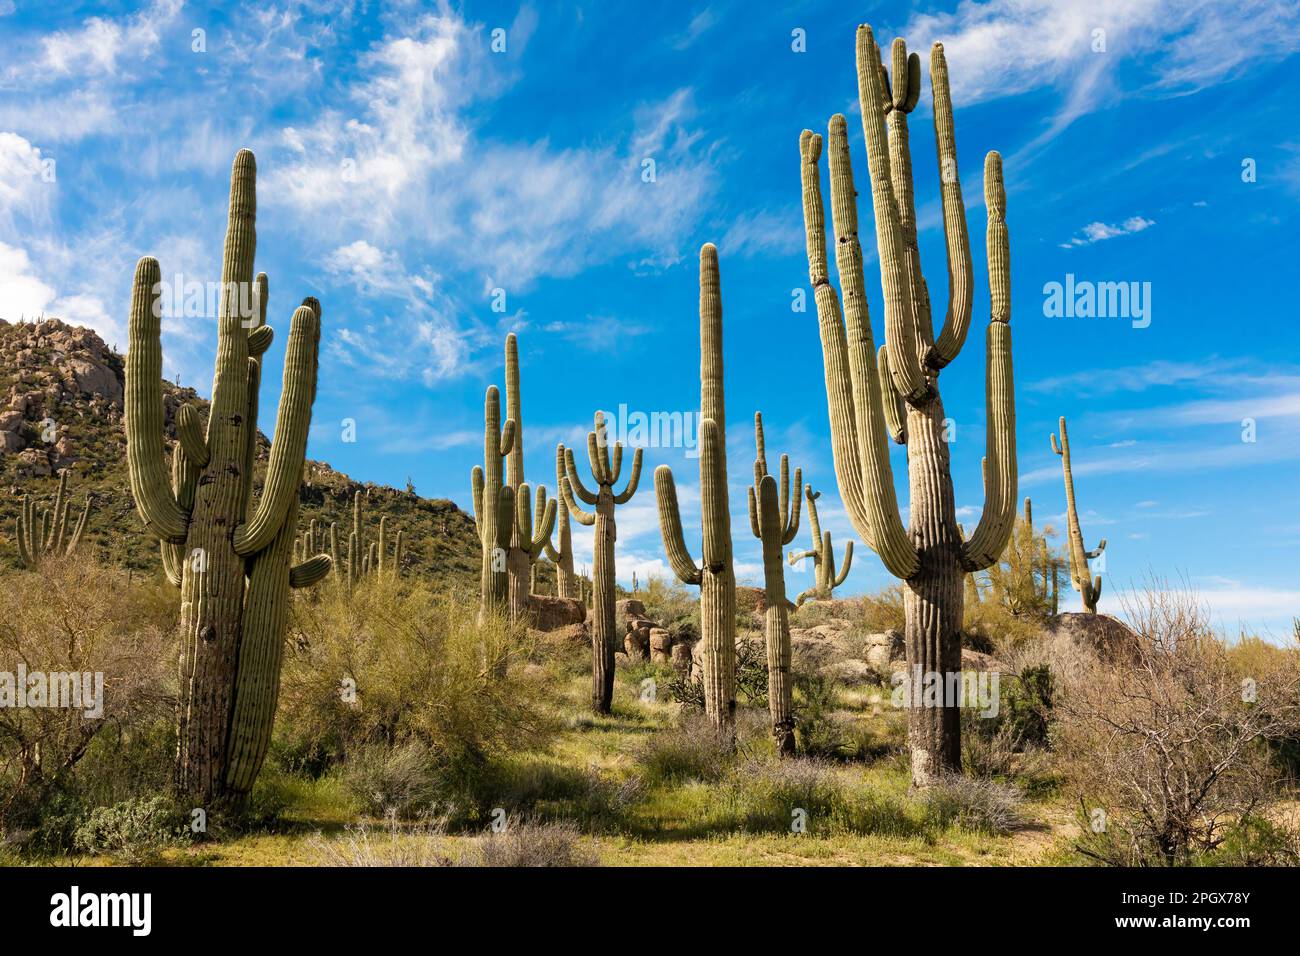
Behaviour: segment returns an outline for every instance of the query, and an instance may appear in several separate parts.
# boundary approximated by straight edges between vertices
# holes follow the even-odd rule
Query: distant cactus
[[[1061,455],[1067,503],[1068,547],[1070,574],[1074,588],[1081,594],[1083,606],[1087,613],[1097,613],[1097,606],[1102,588],[1101,575],[1091,576],[1088,561],[1099,556],[1106,548],[1106,539],[1101,539],[1097,548],[1091,551],[1085,550],[1078,514],[1072,473],[1070,448],[1066,426],[1066,419],[1062,416],[1059,420],[1060,444],[1055,433],[1050,434],[1051,446],[1056,455]]]
[[[369,574],[385,574],[395,577],[400,573],[404,542],[404,534],[400,529],[394,537],[391,563],[388,557],[388,541],[387,516],[380,516],[377,541],[367,541],[365,535],[363,500],[366,495],[358,490],[353,497],[352,531],[349,535],[346,553],[340,555],[337,523],[331,522],[328,538],[318,527],[314,518],[298,544],[299,554],[322,552],[328,547],[338,581],[350,592]]]
[[[80,544],[91,508],[91,498],[87,496],[80,516],[74,525],[70,524],[72,504],[67,495],[68,472],[65,468],[60,475],[55,501],[51,510],[37,510],[30,496],[22,495],[16,526],[16,534],[20,566],[34,570],[45,557],[74,554]]]
[[[642,448],[635,449],[631,473],[623,491],[615,494],[612,487],[619,481],[624,450],[622,443],[615,443],[611,461],[603,415],[596,412],[593,431],[588,434],[587,448],[590,467],[597,486],[595,493],[587,489],[578,474],[572,450],[560,446],[564,455],[567,481],[561,484],[564,505],[573,518],[585,526],[594,526],[592,608],[593,710],[599,714],[609,714],[612,700],[617,639],[615,616],[615,544],[616,538],[615,507],[629,501],[637,490],[642,464]],[[584,512],[574,497],[595,508],[593,512]]]
[[[808,599],[831,600],[834,587],[839,587],[846,579],[852,565],[854,542],[850,540],[845,546],[843,565],[837,571],[831,531],[821,529],[816,504],[822,493],[813,491],[811,485],[806,485],[804,489],[807,500],[807,508],[810,531],[813,546],[810,550],[790,552],[788,560],[791,566],[810,557],[814,561],[815,585],[799,594],[796,599],[796,606],[801,607]]]
[[[293,314],[286,352],[280,403],[264,486],[256,502],[252,492],[261,361],[273,333],[265,323],[267,284],[264,274],[254,278],[256,165],[252,152],[241,149],[233,162],[218,325],[216,367],[206,434],[193,407],[185,404],[177,412],[172,483],[167,478],[163,441],[160,268],[156,258],[142,257],[136,268],[132,293],[125,389],[125,410],[129,475],[136,506],[146,526],[164,542],[165,564],[181,583],[181,658],[176,780],[180,791],[204,803],[239,797],[250,792],[268,749],[277,700],[290,588],[312,585],[330,570],[330,559],[322,554],[291,566],[310,418],[315,395],[320,328],[320,303],[309,297]]]
[[[991,305],[986,347],[986,501],[982,519],[965,541],[957,528],[946,417],[939,387],[939,373],[959,355],[970,326],[974,280],[956,150],[947,66],[941,44],[931,47],[930,65],[940,193],[947,253],[948,311],[936,338],[929,290],[920,263],[908,122],[921,92],[921,63],[900,38],[893,43],[891,73],[887,73],[870,27],[861,24],[856,39],[859,104],[868,160],[885,315],[883,344],[877,352],[869,319],[846,120],[840,113],[830,118],[828,146],[834,243],[844,309],[828,275],[826,226],[819,167],[823,138],[805,129],[800,139],[802,189],[809,270],[817,308],[838,489],[854,528],[904,586],[907,665],[947,684],[961,668],[962,575],[987,568],[1001,556],[1014,522],[1017,484],[1011,349],[1009,249],[1001,156],[991,151],[985,161],[985,204],[988,212],[987,251]],[[959,701],[947,694],[941,706],[909,706],[908,729],[913,784],[921,788],[961,768]],[[910,488],[909,527],[900,518],[889,452],[890,439],[906,446]]]
[[[507,418],[501,425],[499,392],[496,386],[488,386],[485,399],[484,465],[473,467],[471,475],[474,515],[481,547],[480,619],[496,613],[506,613],[508,592],[507,567],[507,550],[510,545],[515,507],[514,489],[504,482],[503,463],[518,439],[515,420]]]
[[[506,337],[506,385],[507,417],[515,426],[514,442],[507,454],[507,483],[514,493],[514,516],[506,558],[507,580],[507,608],[511,620],[525,619],[529,611],[532,582],[532,567],[542,553],[551,536],[556,516],[557,504],[555,500],[548,501],[545,485],[537,487],[535,505],[530,499],[531,490],[524,479],[523,430],[519,362],[517,337],[512,333]]]
[[[570,517],[567,507],[557,507],[555,546],[549,538],[544,542],[544,550],[548,559],[554,563],[556,570],[557,596],[565,598],[581,598],[580,587],[574,568]],[[567,493],[567,480],[564,450],[562,445],[556,448],[556,479],[557,495],[562,503]]]
[[[735,671],[736,599],[726,462],[724,390],[722,352],[722,307],[717,249],[709,242],[700,251],[701,400],[699,429],[702,526],[702,563],[697,565],[685,543],[672,469],[662,464],[655,472],[655,482],[661,532],[670,566],[683,584],[700,586],[701,632],[705,712],[714,725],[728,732],[733,730],[736,704]]]
[[[779,481],[767,472],[765,441],[761,413],[755,413],[756,459],[754,465],[754,484],[747,490],[751,531],[762,543],[765,586],[764,629],[768,670],[768,696],[773,735],[779,755],[793,755],[795,747],[791,667],[791,648],[782,549],[797,535],[800,518],[800,488],[802,484],[802,471],[796,468],[791,486],[788,456],[783,454],[780,459]]]

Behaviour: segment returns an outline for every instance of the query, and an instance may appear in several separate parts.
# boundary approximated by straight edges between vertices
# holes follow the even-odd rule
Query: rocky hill
[[[16,563],[14,532],[19,499],[25,492],[43,503],[53,500],[59,470],[70,469],[70,485],[78,511],[84,494],[92,494],[94,503],[84,541],[102,557],[147,572],[161,568],[157,543],[144,531],[135,510],[126,470],[123,407],[125,358],[111,350],[93,331],[54,320],[12,324],[0,319],[0,563]],[[365,511],[370,539],[376,536],[380,515],[388,515],[390,528],[405,530],[405,573],[416,574],[436,584],[478,587],[478,542],[472,518],[447,500],[428,499],[386,486],[358,483],[322,462],[308,461],[301,499],[300,528],[313,519],[350,526],[352,497],[358,490],[368,495]],[[167,436],[174,437],[173,415],[182,403],[191,403],[206,417],[208,404],[191,389],[163,382]],[[270,443],[260,435],[258,483],[265,466]],[[263,407],[275,408],[276,396],[263,392]]]

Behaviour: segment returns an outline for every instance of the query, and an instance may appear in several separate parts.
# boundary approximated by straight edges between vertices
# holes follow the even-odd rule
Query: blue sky
[[[0,316],[60,315],[123,347],[130,278],[137,256],[156,254],[167,277],[217,279],[230,160],[241,145],[259,160],[259,268],[270,273],[272,323],[282,327],[304,294],[323,300],[322,369],[310,453],[353,475],[469,504],[469,469],[482,455],[482,392],[502,379],[502,341],[509,330],[520,334],[528,478],[552,486],[555,441],[580,442],[595,408],[690,412],[698,407],[697,250],[713,240],[721,257],[734,532],[741,580],[758,581],[758,550],[743,513],[755,408],[764,411],[770,453],[788,451],[816,488],[839,551],[853,534],[835,492],[815,315],[791,311],[792,292],[808,284],[799,201],[798,134],[846,112],[860,190],[868,188],[854,80],[854,24],[869,21],[884,43],[900,34],[924,58],[932,40],[944,41],[953,83],[958,150],[975,258],[975,329],[988,317],[980,170],[986,150],[1002,151],[1008,183],[1021,487],[1041,520],[1063,527],[1064,493],[1047,434],[1067,415],[1087,545],[1107,537],[1104,608],[1151,572],[1197,590],[1220,622],[1284,634],[1300,605],[1295,556],[1300,542],[1300,341],[1295,312],[1300,143],[1294,117],[1300,90],[1300,13],[1288,2],[990,0],[982,3],[468,3],[463,5],[330,3],[67,5],[0,3]],[[963,520],[974,523],[982,506],[983,336],[976,333],[941,379],[947,412],[955,420],[954,478]],[[698,527],[697,464],[680,449],[649,448],[641,492],[619,512],[619,575],[663,573],[650,472],[673,464],[689,528]],[[1044,287],[1069,275],[1084,281],[1150,283],[1150,322],[1046,315]],[[922,262],[941,309],[944,265],[927,77],[912,124]],[[165,323],[166,368],[206,392],[215,340],[213,317],[176,315]],[[868,200],[860,201],[871,312],[878,340],[883,322]],[[860,547],[847,590],[872,591],[891,581],[876,557]],[[270,357],[263,397],[277,392],[283,336]],[[343,442],[343,419],[356,419],[356,442]],[[794,589],[811,582],[811,568],[789,574]],[[903,450],[894,468],[906,503]],[[492,52],[493,30],[504,30],[505,52]]]

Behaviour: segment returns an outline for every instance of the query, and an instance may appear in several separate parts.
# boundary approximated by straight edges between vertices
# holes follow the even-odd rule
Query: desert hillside
[[[43,501],[54,497],[59,471],[68,469],[77,507],[85,493],[93,496],[93,508],[84,539],[99,555],[138,570],[152,571],[161,567],[156,542],[142,529],[129,488],[123,413],[124,358],[92,331],[53,318],[34,323],[10,323],[0,318],[0,482],[7,492],[0,500],[0,560],[13,565],[17,557],[11,541],[21,494],[29,494]],[[308,460],[301,495],[301,526],[315,519],[327,526],[330,521],[350,522],[352,497],[359,490],[367,495],[366,517],[375,527],[386,514],[390,528],[405,530],[404,567],[441,584],[477,583],[479,546],[471,518],[447,500],[427,499],[385,486],[359,482],[321,462]],[[181,404],[191,403],[206,417],[208,404],[192,389],[163,381],[167,436],[175,439],[174,414]],[[269,442],[260,434],[258,482],[266,465]]]

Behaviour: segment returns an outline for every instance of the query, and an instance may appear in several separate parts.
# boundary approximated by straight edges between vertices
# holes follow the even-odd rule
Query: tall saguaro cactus
[[[523,435],[520,378],[517,337],[511,332],[506,339],[506,382],[507,418],[515,424],[514,442],[507,455],[507,483],[514,492],[515,508],[506,558],[507,578],[507,606],[511,620],[518,620],[526,616],[529,610],[532,585],[532,568],[551,536],[557,507],[554,499],[548,502],[545,486],[538,486],[534,528],[534,511],[529,498],[531,491],[524,478]]]
[[[795,469],[792,496],[788,455],[780,457],[779,480],[768,473],[761,413],[755,413],[756,459],[754,465],[754,484],[747,490],[751,531],[762,542],[765,588],[764,630],[768,669],[768,696],[773,736],[780,756],[793,754],[795,748],[791,666],[791,645],[782,554],[783,547],[791,542],[799,531],[801,470]]]
[[[583,526],[594,526],[592,615],[593,710],[600,715],[609,713],[612,700],[617,635],[615,625],[615,546],[616,538],[615,507],[629,501],[637,490],[642,464],[642,448],[635,449],[631,473],[623,491],[615,494],[613,488],[620,476],[624,449],[622,443],[615,443],[611,462],[603,415],[596,412],[593,431],[588,434],[587,449],[591,470],[597,486],[595,493],[587,489],[578,474],[572,450],[559,446],[557,454],[562,452],[567,470],[560,488],[566,510]],[[592,512],[584,512],[574,497],[595,508]]]
[[[787,558],[792,567],[800,561],[811,557],[814,563],[815,585],[797,595],[796,606],[801,607],[808,599],[831,600],[833,589],[842,585],[848,574],[852,565],[854,541],[846,543],[843,563],[837,571],[831,531],[821,529],[816,504],[822,493],[813,491],[811,485],[805,485],[810,530],[813,548],[803,551],[792,551]]]
[[[29,495],[22,496],[16,522],[16,536],[20,565],[27,569],[35,569],[46,556],[72,555],[80,545],[91,507],[90,495],[86,497],[81,514],[74,524],[70,524],[72,504],[67,495],[68,472],[65,468],[61,473],[55,500],[51,510],[39,510]]]
[[[715,726],[728,732],[733,728],[735,707],[735,582],[727,480],[722,348],[722,307],[717,249],[709,242],[700,251],[701,400],[699,429],[702,514],[702,562],[697,565],[685,544],[672,469],[663,464],[656,469],[655,482],[661,533],[670,565],[682,583],[700,587],[703,685],[706,713]]]
[[[503,479],[503,462],[517,440],[516,422],[509,418],[501,424],[499,390],[494,386],[488,386],[485,399],[484,465],[473,467],[471,475],[474,513],[482,551],[480,619],[506,611],[508,588],[506,555],[510,543],[515,505],[514,491]]]
[[[168,481],[164,458],[160,328],[160,267],[156,259],[144,256],[136,267],[130,315],[125,404],[129,474],[136,506],[147,527],[163,541],[171,569],[180,574],[182,644],[176,781],[181,791],[203,801],[236,798],[250,791],[269,745],[278,691],[290,587],[310,586],[330,571],[330,559],[322,554],[291,567],[299,497],[316,382],[320,327],[320,303],[309,297],[293,314],[286,353],[281,398],[265,481],[260,497],[254,503],[251,478],[256,451],[260,356],[270,343],[271,328],[262,324],[267,284],[263,275],[254,280],[256,164],[252,152],[242,149],[234,158],[223,263],[215,374],[206,434],[191,405],[178,410],[173,484]],[[251,313],[242,305],[250,288],[258,303]]]
[[[580,585],[574,570],[571,527],[568,506],[557,506],[556,545],[549,538],[543,543],[546,557],[553,562],[556,569],[557,597],[581,599]],[[556,480],[557,494],[561,502],[565,502],[569,496],[564,449],[560,444],[556,451]]]
[[[1067,501],[1068,548],[1070,573],[1073,586],[1081,595],[1084,608],[1087,613],[1097,613],[1097,606],[1102,588],[1101,576],[1091,576],[1088,561],[1099,556],[1106,548],[1106,539],[1102,538],[1096,550],[1085,550],[1078,514],[1072,473],[1070,449],[1065,416],[1059,418],[1060,444],[1055,433],[1050,434],[1051,446],[1054,452],[1061,457]]]
[[[836,259],[844,300],[843,309],[828,276],[826,231],[818,165],[823,139],[805,129],[800,141],[804,213],[810,274],[817,306],[838,487],[856,531],[905,585],[906,650],[910,676],[951,688],[960,669],[963,574],[988,568],[1001,554],[1013,524],[1017,486],[1011,353],[1009,255],[1000,155],[990,151],[984,164],[991,313],[987,334],[986,505],[977,529],[965,542],[957,523],[938,374],[959,355],[971,318],[972,265],[957,165],[947,68],[941,44],[934,44],[930,58],[935,130],[948,261],[949,308],[938,338],[934,338],[928,288],[920,270],[907,120],[920,95],[920,60],[898,39],[892,49],[892,91],[871,28],[862,25],[856,39],[859,98],[869,163],[885,311],[885,342],[877,355],[867,310],[855,198],[845,118],[837,113],[829,123],[829,158]],[[959,703],[946,693],[939,707],[919,704],[926,696],[913,685],[908,717],[913,783],[921,787],[961,766]],[[902,525],[888,452],[890,437],[906,446],[910,491],[910,528]]]
[[[353,497],[352,530],[349,535],[347,550],[340,561],[337,524],[331,523],[328,541],[329,549],[338,579],[348,591],[353,590],[366,575],[389,574],[395,578],[400,571],[405,535],[399,529],[393,539],[393,554],[390,562],[388,555],[388,538],[387,516],[380,517],[377,541],[367,541],[365,535],[363,502],[366,494],[357,490]],[[300,554],[313,547],[324,551],[324,535],[316,532],[314,519],[299,546]]]

